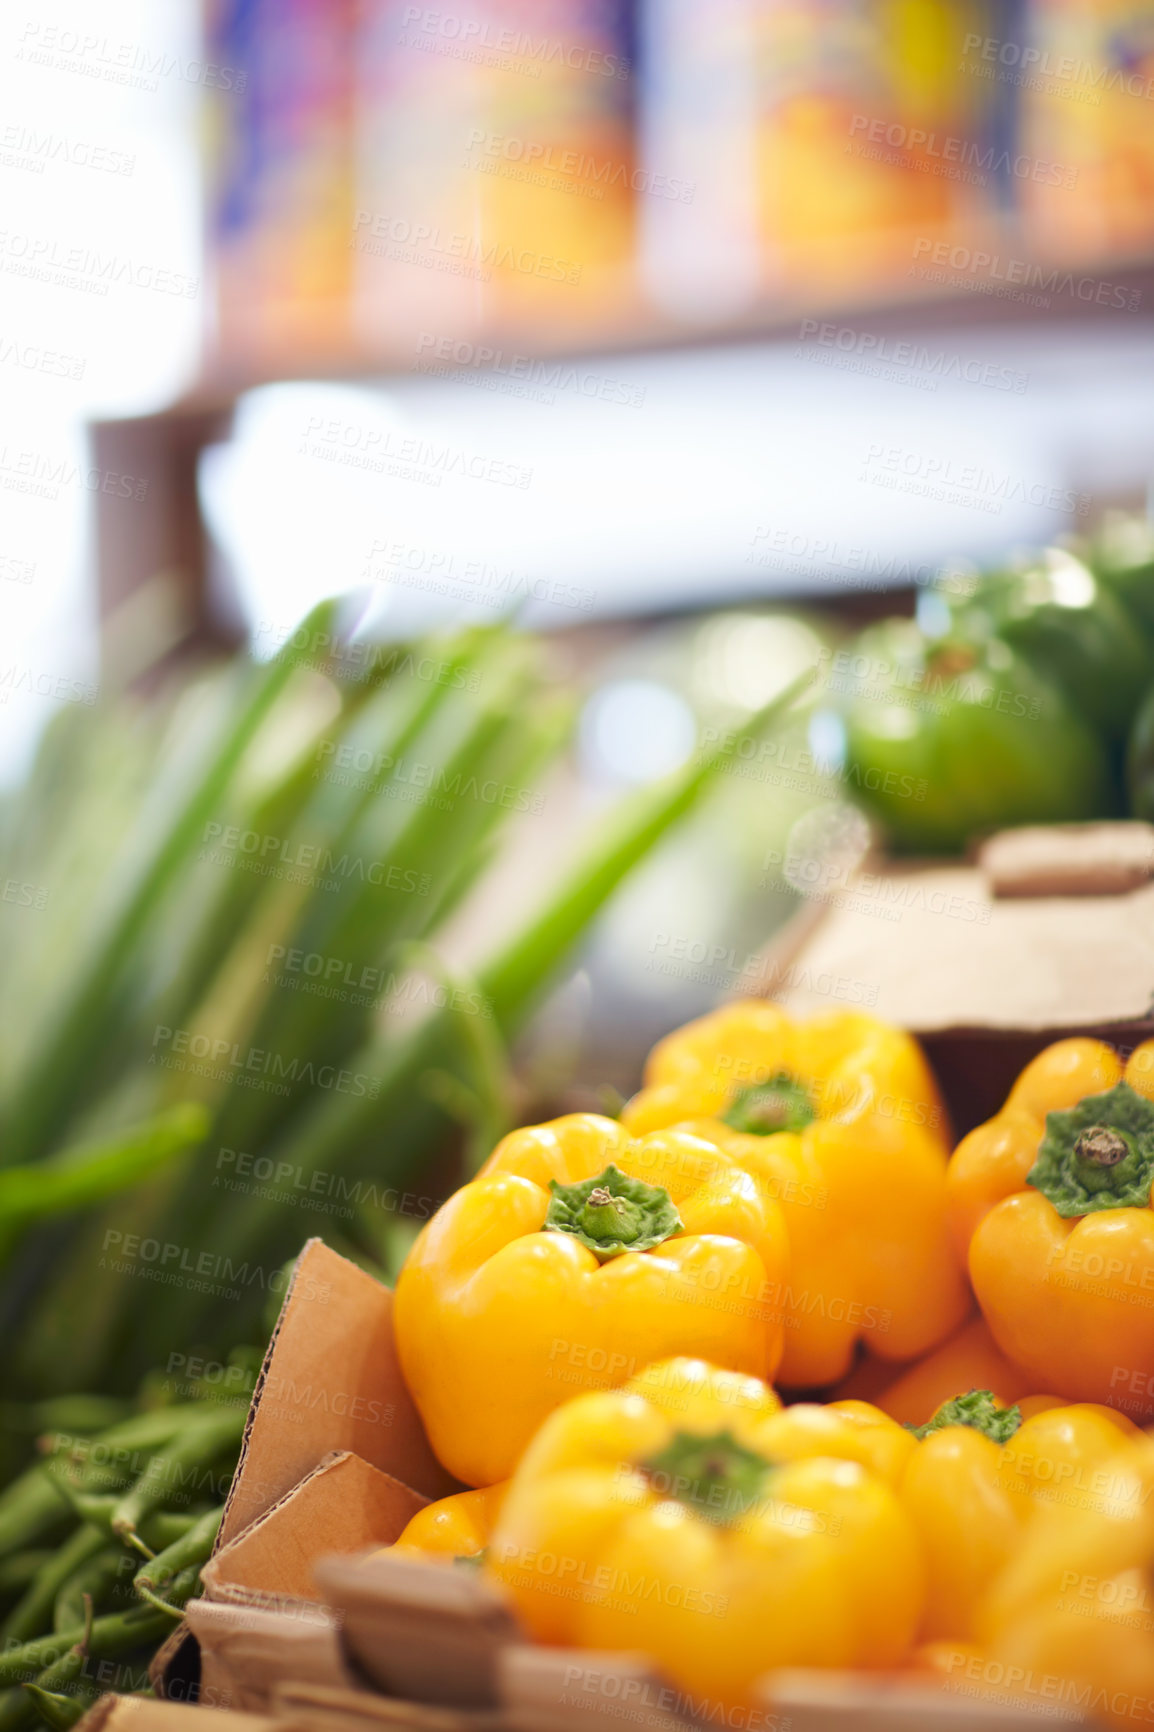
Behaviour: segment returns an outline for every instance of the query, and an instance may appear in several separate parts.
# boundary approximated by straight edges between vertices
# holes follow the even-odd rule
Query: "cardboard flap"
[[[158,1696],[184,1702],[194,1702],[197,1698],[200,1674],[200,1659],[198,1645],[190,1630],[186,1616],[159,1647],[153,1656],[148,1669],[150,1683]]]
[[[978,863],[995,895],[1002,897],[1117,895],[1138,887],[1154,876],[1154,826],[1133,820],[1107,822],[1021,827],[1000,832],[986,840],[978,850]]]
[[[916,1034],[955,1029],[1024,1031],[1127,1023],[1145,1018],[1154,997],[1154,884],[1121,895],[995,899],[981,870],[961,866],[905,870],[890,866],[883,872],[862,875],[826,896],[826,914],[811,932],[805,925],[783,932],[766,953],[775,982],[774,994],[792,1013],[808,1015],[843,1006],[865,1009]]]
[[[514,1618],[497,1590],[468,1569],[406,1557],[388,1555],[358,1559],[326,1558],[316,1568],[316,1579],[326,1598],[344,1614],[344,1640],[347,1654],[366,1676],[388,1693],[422,1702],[493,1708],[498,1701],[497,1664],[500,1650],[521,1637]]]
[[[319,1557],[336,1552],[357,1553],[370,1544],[390,1545],[428,1500],[354,1454],[344,1451],[327,1459],[249,1526],[215,1552],[201,1574],[208,1596],[216,1599],[254,1598],[274,1603],[286,1600],[317,1600],[313,1569]]]
[[[759,1691],[762,1701],[794,1732],[922,1732],[929,1726],[937,1732],[1021,1732],[1058,1713],[1063,1727],[1098,1732],[1099,1723],[1068,1704],[1022,1696],[1020,1707],[1008,1690],[990,1690],[990,1700],[981,1700],[979,1684],[968,1687],[974,1694],[965,1694],[961,1684],[955,1689],[946,1680],[939,1686],[906,1678],[866,1673],[799,1670],[782,1670],[767,1677]]]
[[[226,1505],[219,1544],[223,1546],[279,1500],[331,1451],[349,1451],[432,1499],[460,1488],[435,1459],[400,1373],[393,1336],[391,1291],[314,1238],[301,1251],[256,1387],[240,1461]]]
[[[329,1688],[294,1683],[280,1686],[273,1699],[278,1732],[374,1732],[378,1729],[403,1728],[408,1732],[505,1732],[506,1722],[499,1714],[486,1710],[447,1709]]]
[[[355,1681],[344,1661],[337,1616],[327,1608],[304,1603],[291,1613],[201,1599],[189,1603],[186,1619],[199,1644],[202,1668],[199,1701],[204,1705],[262,1712],[268,1710],[273,1691],[286,1677],[346,1689],[355,1688]]]
[[[499,1688],[511,1732],[604,1732],[621,1722],[644,1727],[646,1732],[690,1732],[693,1723],[678,1711],[689,1703],[684,1693],[658,1674],[645,1654],[572,1650],[520,1644],[503,1650],[499,1663]]]
[[[276,1732],[277,1723],[270,1718],[244,1713],[195,1707],[187,1704],[108,1694],[101,1697],[77,1724],[76,1732]]]

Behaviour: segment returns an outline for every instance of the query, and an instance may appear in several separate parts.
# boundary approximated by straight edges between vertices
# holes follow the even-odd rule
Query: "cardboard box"
[[[808,1015],[844,1006],[863,1008],[916,1034],[930,1057],[958,1136],[998,1111],[1019,1071],[1043,1046],[1072,1033],[1089,1033],[1128,1050],[1154,1034],[1154,883],[1131,875],[1137,831],[1154,836],[1148,826],[1121,824],[1000,833],[988,842],[977,865],[908,866],[885,862],[818,892],[765,950],[759,978],[773,983],[773,995],[795,1014]],[[1073,881],[1069,859],[1078,842],[1079,894],[1045,894],[1050,884]],[[1097,836],[1096,876],[1088,871],[1089,831]],[[1013,846],[1022,850],[1014,870]]]
[[[121,1696],[110,1694],[100,1698],[79,1723],[84,1732],[273,1732],[274,1722],[271,1718],[244,1713],[210,1710],[170,1701],[154,1701],[136,1696]]]
[[[315,1239],[302,1251],[257,1386],[220,1542],[204,1574],[205,1592],[154,1662],[153,1679],[163,1703],[94,1709],[84,1732],[266,1732],[266,1727],[361,1732],[370,1727],[403,1726],[418,1732],[610,1732],[623,1721],[646,1732],[701,1732],[700,1707],[655,1671],[646,1656],[543,1648],[527,1643],[497,1590],[477,1574],[365,1550],[390,1544],[424,1500],[453,1487],[432,1456],[400,1374],[391,1334],[391,1294]],[[763,1686],[762,1732],[923,1732],[1020,1732],[1037,1723],[1032,1708],[989,1707],[915,1678],[796,1672],[769,1676]],[[180,1700],[202,1702],[197,1722],[176,1706]],[[1078,1729],[1091,1722],[1064,1714],[1064,1724]]]

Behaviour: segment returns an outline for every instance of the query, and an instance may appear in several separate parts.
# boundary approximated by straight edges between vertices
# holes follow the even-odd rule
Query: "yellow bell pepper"
[[[506,1495],[484,1566],[485,1575],[504,1586],[529,1634],[538,1642],[650,1654],[661,1671],[711,1712],[750,1704],[756,1679],[777,1666],[885,1668],[900,1663],[913,1640],[921,1610],[922,1574],[917,1536],[893,1489],[859,1460],[822,1453],[831,1434],[810,1417],[798,1423],[763,1383],[690,1360],[654,1365],[619,1391],[585,1394],[550,1416],[526,1451]],[[832,1427],[845,1449],[856,1428],[842,1420]]]
[[[1124,1416],[1094,1405],[1065,1405],[1051,1396],[1030,1396],[1011,1407],[1001,1406],[988,1390],[975,1390],[944,1402],[929,1421],[916,1427],[899,1424],[876,1406],[852,1399],[820,1406],[794,1405],[784,1410],[764,1433],[778,1460],[816,1453],[860,1461],[896,1489],[921,1538],[927,1573],[925,1605],[920,1631],[923,1642],[972,1640],[977,1603],[1017,1544],[1033,1510],[1083,1491],[1102,1462],[1136,1432]]]
[[[1101,1722],[1121,1726],[1150,1725],[1154,1713],[1154,1439],[1142,1435],[1100,1463],[1076,1495],[1065,1496],[1037,1517],[979,1607],[977,1623],[987,1664],[976,1669],[989,1686],[1015,1689],[1031,1699],[1043,1714],[1077,1709]]]
[[[1125,1063],[1103,1042],[1078,1037],[1045,1048],[1022,1072],[1001,1112],[963,1139],[951,1160],[947,1179],[951,1216],[959,1247],[967,1253],[975,1293],[997,1344],[1036,1384],[1069,1398],[1121,1405],[1138,1416],[1154,1413],[1154,1215],[1149,1202],[1154,1168],[1154,1042],[1141,1045]]]
[[[727,1006],[668,1036],[654,1048],[646,1068],[644,1089],[623,1109],[622,1123],[637,1135],[674,1124],[714,1141],[746,1169],[761,1175],[781,1204],[789,1234],[792,1273],[780,1297],[787,1327],[780,1380],[794,1387],[825,1387],[847,1374],[858,1339],[887,1361],[912,1359],[929,1350],[962,1322],[970,1305],[962,1270],[951,1248],[946,1219],[945,1178],[949,1131],[934,1084],[919,1047],[909,1036],[864,1013],[840,1010],[797,1023],[771,1001],[749,1000]]]
[[[550,1411],[581,1390],[614,1387],[650,1363],[683,1351],[736,1371],[771,1379],[780,1360],[784,1329],[774,1297],[786,1280],[788,1249],[783,1215],[764,1178],[709,1142],[677,1131],[634,1139],[615,1121],[578,1114],[512,1133],[499,1144],[476,1178],[451,1197],[419,1234],[399,1277],[395,1298],[396,1339],[403,1372],[438,1458],[464,1484],[485,1487],[509,1476],[527,1442]]]
[[[831,1395],[833,1400],[859,1396],[904,1424],[919,1426],[930,1419],[940,1406],[961,1390],[988,1389],[1000,1404],[1008,1406],[1020,1401],[1036,1387],[1036,1380],[1006,1359],[996,1345],[986,1323],[979,1314],[931,1352],[894,1376],[894,1367],[866,1358]]]
[[[487,1549],[491,1532],[507,1487],[507,1481],[494,1486],[457,1493],[428,1504],[414,1515],[392,1547],[382,1548],[382,1552],[403,1552],[455,1561],[476,1558]]]
[[[1000,1569],[1014,1553],[1034,1512],[1052,1502],[1081,1495],[1099,1467],[1136,1429],[1122,1416],[1093,1405],[1061,1405],[1053,1397],[1036,1396],[1010,1408],[997,1406],[989,1391],[974,1391],[946,1403],[918,1434],[900,1483],[900,1496],[922,1539],[927,1569],[927,1594],[921,1633],[924,1641],[975,1639],[977,1607]]]

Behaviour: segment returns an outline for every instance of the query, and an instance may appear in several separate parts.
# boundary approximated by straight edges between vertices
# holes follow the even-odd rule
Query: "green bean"
[[[6,1430],[36,1435],[46,1432],[91,1433],[104,1431],[128,1418],[134,1412],[132,1403],[122,1398],[85,1394],[49,1397],[41,1401],[25,1403],[10,1402],[0,1403],[0,1426]]]
[[[66,1481],[54,1476],[55,1487],[80,1521],[101,1529],[108,1538],[115,1538],[112,1522],[122,1500],[120,1492],[102,1494],[79,1492]],[[188,1530],[198,1518],[195,1513],[158,1510],[151,1513],[142,1524],[139,1537],[150,1551],[162,1549],[170,1545]]]
[[[195,1594],[200,1580],[200,1564],[190,1566],[170,1577],[167,1583],[168,1590],[174,1597],[169,1600],[155,1593],[150,1588],[137,1584],[137,1592],[140,1598],[177,1621],[182,1617],[184,1603]]]
[[[156,1604],[158,1595],[162,1595],[168,1584],[180,1580],[188,1569],[198,1572],[211,1555],[223,1513],[223,1507],[206,1513],[182,1536],[138,1571],[133,1583],[135,1591],[142,1597]]]
[[[58,1494],[79,1522],[106,1529],[111,1535],[111,1516],[119,1499],[115,1493],[96,1493],[80,1491],[63,1475],[48,1467],[47,1471]]]
[[[65,1582],[107,1544],[106,1535],[98,1528],[85,1525],[77,1530],[40,1570],[21,1599],[0,1627],[0,1640],[22,1642],[44,1631],[51,1623],[52,1608],[58,1593]]]
[[[0,1557],[25,1549],[29,1542],[50,1536],[67,1525],[68,1517],[50,1478],[39,1464],[14,1479],[0,1496]]]
[[[0,1688],[28,1681],[37,1681],[43,1671],[64,1658],[69,1650],[85,1642],[88,1655],[94,1657],[119,1657],[142,1646],[162,1639],[171,1633],[171,1613],[146,1605],[94,1619],[87,1635],[83,1624],[42,1636],[0,1653]]]
[[[134,1563],[132,1555],[120,1546],[106,1545],[103,1549],[76,1570],[60,1587],[53,1604],[52,1626],[55,1631],[70,1629],[85,1616],[85,1595],[94,1606],[101,1604]]]
[[[22,1591],[42,1567],[53,1555],[52,1551],[45,1549],[29,1549],[12,1554],[6,1558],[0,1559],[0,1597]]]
[[[60,1502],[70,1491],[94,1490],[111,1476],[117,1489],[129,1482],[142,1463],[133,1459],[138,1451],[153,1451],[171,1441],[191,1420],[203,1417],[203,1404],[191,1403],[131,1416],[95,1436],[81,1436],[66,1432],[53,1432],[39,1441],[43,1460],[28,1469],[0,1493],[0,1556],[19,1549],[46,1529],[63,1525],[66,1518]],[[70,1466],[76,1467],[80,1480],[74,1487],[63,1484],[63,1471]]]
[[[186,1474],[198,1467],[210,1465],[231,1446],[239,1445],[247,1415],[241,1408],[205,1414],[203,1408],[197,1422],[190,1425],[163,1450],[152,1457],[140,1478],[121,1500],[112,1518],[112,1531],[136,1545],[141,1541],[138,1530],[145,1517],[161,1505],[171,1500],[174,1482],[180,1483]]]
[[[92,1438],[77,1439],[84,1447],[72,1453],[86,1464],[91,1464],[99,1452],[117,1453],[162,1447],[181,1432],[188,1423],[202,1417],[204,1410],[201,1404],[193,1402],[175,1405],[136,1415]]]
[[[40,1469],[30,1470],[26,1479],[38,1474],[67,1499],[70,1490],[86,1493],[125,1489],[146,1470],[150,1459],[193,1426],[207,1421],[205,1403],[192,1402],[137,1415],[93,1437],[72,1437],[62,1433],[55,1434],[45,1445],[46,1460]],[[0,1552],[5,1551],[3,1515],[7,1494],[0,1498]],[[61,1486],[64,1470],[76,1470],[71,1485]],[[241,1429],[245,1414],[241,1409]]]
[[[75,1682],[81,1675],[85,1658],[82,1646],[77,1645],[53,1664],[40,1673],[34,1683],[26,1682],[21,1692],[12,1692],[0,1707],[0,1732],[19,1732],[23,1728],[34,1724],[41,1705],[39,1698],[45,1698],[54,1705],[62,1703],[72,1710],[71,1717],[55,1723],[71,1726],[81,1717],[88,1704],[72,1695],[58,1695],[58,1688]]]
[[[74,1695],[58,1693],[47,1689],[36,1683],[22,1686],[41,1721],[55,1732],[68,1732],[84,1715],[101,1692],[92,1690]]]
[[[200,1517],[193,1513],[157,1510],[146,1518],[140,1528],[140,1536],[155,1554],[167,1548],[189,1531]]]

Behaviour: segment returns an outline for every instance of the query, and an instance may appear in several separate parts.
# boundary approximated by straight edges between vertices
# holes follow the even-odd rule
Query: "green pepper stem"
[[[1154,1174],[1154,1104],[1123,1081],[1101,1094],[1085,1097],[1070,1109],[1051,1111],[1027,1183],[1044,1195],[1061,1218],[1073,1218],[1104,1209],[1148,1206]]]
[[[611,1163],[597,1177],[565,1186],[551,1180],[551,1198],[543,1230],[570,1233],[603,1262],[629,1251],[647,1251],[682,1229],[682,1223],[667,1191],[626,1174]]]
[[[1082,1132],[1077,1138],[1074,1147],[1074,1152],[1078,1159],[1100,1167],[1112,1167],[1127,1156],[1131,1147],[1130,1141],[1120,1132],[1107,1126],[1095,1125]]]
[[[977,1430],[997,1444],[1005,1444],[1023,1422],[1019,1405],[1001,1407],[991,1390],[974,1389],[940,1405],[930,1420],[922,1426],[906,1426],[920,1442],[935,1432],[949,1427],[962,1426]]]
[[[708,1435],[677,1431],[663,1450],[640,1465],[656,1493],[682,1503],[705,1519],[720,1525],[736,1523],[763,1494],[765,1482],[773,1464],[761,1455],[745,1447],[733,1434],[726,1430]]]
[[[785,1071],[779,1071],[769,1080],[738,1090],[721,1114],[722,1121],[734,1129],[747,1134],[767,1136],[783,1132],[799,1132],[816,1119],[816,1110],[810,1088],[800,1079]]]

